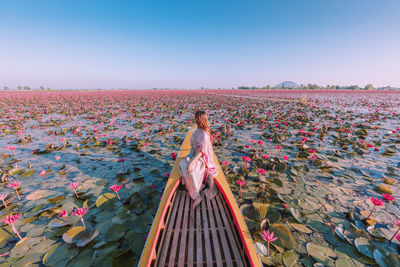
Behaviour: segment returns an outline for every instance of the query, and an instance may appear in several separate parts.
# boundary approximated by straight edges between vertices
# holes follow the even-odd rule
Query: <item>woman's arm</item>
[[[194,166],[194,162],[196,162],[203,154],[202,150],[201,152],[200,150],[192,159],[188,166],[188,169],[187,170],[189,174],[192,172]]]

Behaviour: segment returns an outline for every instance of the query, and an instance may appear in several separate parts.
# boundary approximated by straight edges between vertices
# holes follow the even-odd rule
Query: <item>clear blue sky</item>
[[[1,0],[0,5],[0,86],[14,88],[19,85],[38,87],[42,85],[53,88],[151,88],[155,87],[184,88],[229,88],[244,85],[256,86],[273,85],[285,80],[292,80],[298,83],[337,84],[344,85],[372,83],[376,86],[400,86],[400,0],[296,0],[292,1],[270,0],[237,0],[134,1],[68,0],[62,1],[46,0]]]

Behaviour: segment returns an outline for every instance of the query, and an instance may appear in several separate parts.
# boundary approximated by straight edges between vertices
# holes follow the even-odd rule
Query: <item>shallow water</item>
[[[397,228],[395,221],[400,216],[398,183],[400,162],[399,145],[400,93],[370,92],[306,92],[233,90],[227,91],[209,91],[124,91],[0,93],[1,118],[0,149],[12,144],[16,147],[14,156],[5,148],[1,160],[1,171],[10,172],[5,183],[1,183],[1,193],[7,192],[8,207],[0,210],[1,220],[13,212],[23,214],[15,224],[24,239],[19,243],[10,226],[3,225],[0,232],[0,260],[7,266],[26,262],[41,265],[108,265],[137,264],[167,179],[164,175],[171,170],[173,163],[170,154],[178,151],[196,109],[208,110],[215,139],[214,150],[220,162],[231,162],[224,169],[263,261],[267,265],[295,262],[294,266],[313,266],[316,261],[328,266],[383,265],[382,251],[391,251],[385,257],[398,265],[398,240],[389,245],[388,241]],[[374,190],[380,184],[390,189],[395,200],[375,209],[371,228],[362,220],[372,208],[370,197],[382,198],[382,194]],[[272,230],[279,239],[271,245],[271,257],[266,257],[265,242],[259,234],[262,229]],[[83,206],[89,208],[84,218],[88,231],[83,231],[79,217],[70,214],[74,209]],[[21,181],[21,201],[8,185],[14,180]],[[114,184],[124,185],[119,192],[121,202],[109,187]],[[241,199],[236,182],[239,178],[246,181]],[[245,169],[241,156],[253,157],[249,167]],[[300,106],[297,98],[308,96],[308,106]],[[77,198],[69,184],[78,181]],[[257,168],[267,169],[260,182]],[[33,137],[31,142],[18,143],[19,138]],[[310,159],[309,149],[315,149],[316,161]],[[60,218],[56,217],[64,209],[70,216]],[[264,141],[264,145],[252,144],[251,139]],[[285,162],[283,171],[276,162]],[[262,153],[271,157],[267,160],[261,158]],[[46,151],[45,146],[50,144],[56,145]],[[228,128],[225,132],[220,129],[223,124]],[[43,168],[46,175],[38,175]],[[61,156],[58,165],[55,156]],[[302,137],[309,138],[303,144]],[[114,143],[107,146],[106,140]],[[31,154],[38,149],[40,154]]]

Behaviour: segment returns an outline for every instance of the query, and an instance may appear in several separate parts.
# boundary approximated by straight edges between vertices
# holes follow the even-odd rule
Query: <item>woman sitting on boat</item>
[[[179,170],[182,176],[182,182],[186,187],[190,196],[193,199],[192,208],[193,209],[201,202],[202,198],[200,192],[204,186],[203,183],[209,186],[204,192],[205,196],[209,199],[214,198],[217,194],[217,188],[214,182],[214,180],[218,173],[218,169],[214,162],[213,153],[213,148],[212,146],[213,140],[207,115],[205,111],[196,111],[195,115],[195,119],[197,126],[197,128],[192,135],[190,140],[191,148],[189,156],[181,160],[179,164]]]

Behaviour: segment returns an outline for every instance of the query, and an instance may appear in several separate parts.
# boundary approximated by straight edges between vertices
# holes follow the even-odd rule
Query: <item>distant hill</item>
[[[296,83],[292,81],[285,81],[283,82],[282,82],[278,84],[275,86],[273,87],[276,88],[296,88],[300,86]]]

